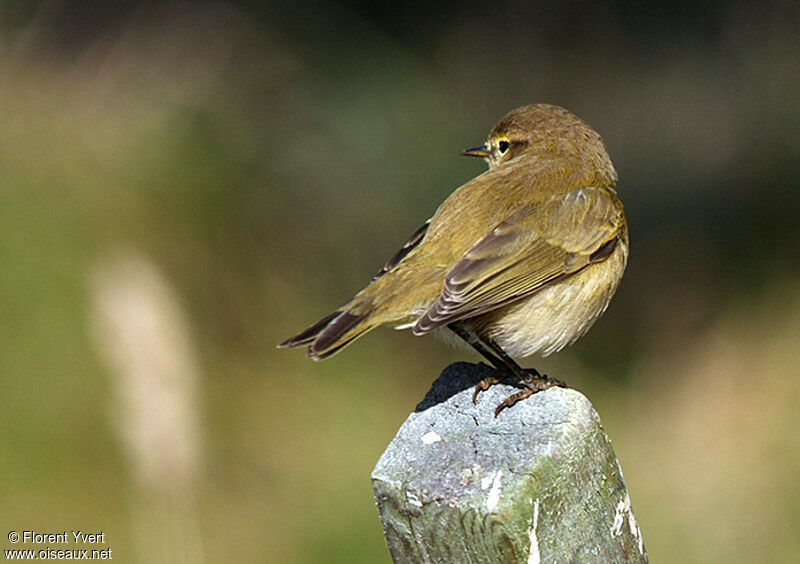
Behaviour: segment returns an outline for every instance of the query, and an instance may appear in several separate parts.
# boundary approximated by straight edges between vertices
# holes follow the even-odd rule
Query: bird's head
[[[462,151],[462,155],[482,157],[486,159],[490,168],[494,168],[519,157],[574,157],[592,162],[599,170],[607,170],[613,178],[617,177],[601,138],[594,130],[576,116],[561,107],[547,104],[533,104],[518,108],[505,115],[492,129],[483,145]]]

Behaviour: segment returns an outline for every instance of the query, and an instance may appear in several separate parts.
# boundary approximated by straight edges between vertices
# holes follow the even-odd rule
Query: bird
[[[522,369],[515,359],[558,352],[584,335],[607,308],[625,271],[629,253],[628,227],[622,203],[616,192],[617,174],[599,134],[572,113],[559,106],[539,103],[516,108],[497,121],[483,144],[460,152],[465,156],[480,157],[488,163],[488,170],[456,189],[360,292],[344,305],[305,330],[277,345],[282,348],[305,347],[311,360],[326,359],[375,327],[388,325],[411,330],[415,336],[447,331],[466,342],[497,369],[496,374],[478,382],[472,394],[476,403],[479,393],[504,380],[521,389],[496,406],[495,415],[537,392],[565,383],[540,374],[536,369]]]

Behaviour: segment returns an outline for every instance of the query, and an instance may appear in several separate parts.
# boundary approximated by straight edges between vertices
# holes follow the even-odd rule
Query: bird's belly
[[[475,319],[478,332],[487,335],[511,355],[517,357],[526,357],[537,353],[546,356],[572,343],[585,333],[605,310],[618,285],[625,267],[627,248],[620,248],[606,260],[592,265],[570,278],[546,287],[527,298],[485,315],[482,319]]]

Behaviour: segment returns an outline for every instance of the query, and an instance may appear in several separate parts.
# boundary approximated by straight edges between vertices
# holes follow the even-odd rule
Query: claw
[[[538,392],[554,387],[562,387],[566,388],[566,384],[560,380],[541,375],[535,370],[526,370],[526,377],[520,381],[526,388],[509,396],[495,408],[495,419],[502,410],[513,405],[519,401],[526,399]]]
[[[500,412],[504,409],[512,406],[519,401],[523,400],[529,397],[535,393],[535,391],[529,388],[525,388],[527,389],[515,393],[509,396],[498,405],[495,410],[494,415],[496,419]]]
[[[472,400],[474,405],[476,404],[478,395],[480,392],[488,390],[492,386],[501,382],[506,378],[498,376],[491,376],[481,380],[476,386],[474,390]]]

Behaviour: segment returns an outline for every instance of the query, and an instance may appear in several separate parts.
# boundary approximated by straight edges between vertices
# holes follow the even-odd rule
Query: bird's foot
[[[502,382],[509,376],[503,375],[499,375],[495,376],[491,376],[483,379],[475,386],[472,399],[473,404],[477,404],[477,400],[479,393],[487,390],[494,385]]]
[[[514,404],[527,398],[538,392],[543,391],[552,387],[567,387],[563,381],[543,375],[534,369],[526,369],[519,382],[523,389],[509,396],[495,408],[495,418],[505,408],[513,406]],[[483,385],[483,380],[478,386]]]
[[[497,369],[498,374],[482,379],[475,387],[472,398],[473,404],[477,404],[477,400],[479,393],[487,390],[494,385],[509,380],[515,380],[512,384],[520,388],[527,389],[526,380],[530,378],[542,378],[541,374],[535,369],[519,369],[521,372]]]

